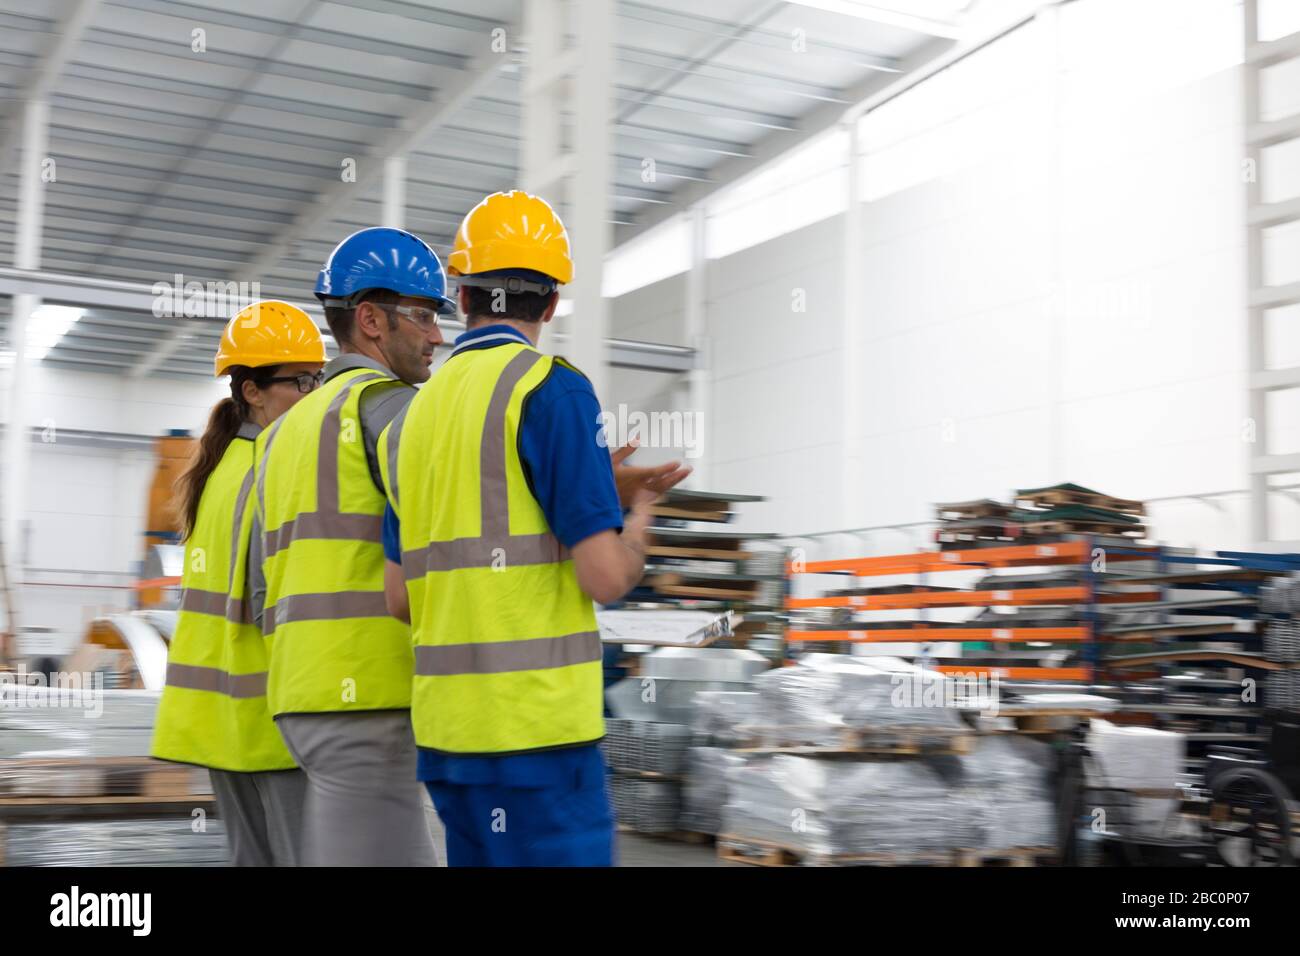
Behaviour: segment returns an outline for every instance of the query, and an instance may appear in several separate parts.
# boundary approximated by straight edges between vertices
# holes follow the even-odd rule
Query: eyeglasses
[[[321,385],[324,379],[324,370],[313,373],[301,373],[291,376],[280,376],[272,377],[266,380],[267,385],[274,383],[295,383],[299,392],[303,394],[309,394]]]
[[[426,307],[372,303],[387,312],[391,311],[412,322],[422,331],[427,333],[432,331],[438,327],[439,319],[437,311]]]

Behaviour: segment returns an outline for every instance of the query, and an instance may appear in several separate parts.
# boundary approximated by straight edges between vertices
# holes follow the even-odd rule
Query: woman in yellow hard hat
[[[178,482],[185,557],[182,600],[169,652],[167,678],[156,719],[152,756],[207,767],[234,865],[297,865],[305,777],[293,761],[266,707],[267,657],[263,637],[246,612],[246,570],[253,515],[254,440],[260,431],[318,386],[326,352],[318,327],[302,309],[279,301],[261,301],[244,308],[227,324],[215,359],[215,375],[229,375],[231,395],[215,405],[191,465]]]

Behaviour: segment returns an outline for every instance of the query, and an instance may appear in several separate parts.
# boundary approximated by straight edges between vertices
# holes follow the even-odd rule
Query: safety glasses
[[[301,373],[291,376],[276,376],[265,380],[267,385],[274,383],[295,383],[299,392],[303,394],[309,394],[321,385],[324,379],[324,370],[313,373]]]
[[[417,306],[401,305],[394,305],[374,303],[380,308],[387,312],[395,313],[413,323],[423,332],[429,333],[439,326],[437,310]]]

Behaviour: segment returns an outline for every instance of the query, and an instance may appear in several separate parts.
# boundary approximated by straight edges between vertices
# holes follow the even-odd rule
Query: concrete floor
[[[744,864],[727,863],[718,859],[713,844],[689,844],[621,831],[617,835],[617,855],[618,865],[624,867],[697,867],[740,866]]]

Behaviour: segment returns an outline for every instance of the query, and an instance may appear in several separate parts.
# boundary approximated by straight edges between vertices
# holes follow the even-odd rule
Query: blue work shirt
[[[604,530],[622,530],[623,515],[616,488],[610,456],[601,432],[600,406],[590,382],[579,373],[556,362],[548,378],[524,401],[520,427],[520,456],[530,488],[541,507],[551,530],[566,548]],[[499,784],[515,786],[547,786],[571,780],[597,747],[593,745],[498,757],[448,755],[420,748],[417,778],[421,780],[461,784]],[[522,333],[507,325],[489,325],[467,331],[458,337],[452,354],[515,342],[530,344]],[[390,505],[386,510],[383,525],[383,548],[388,560],[401,564],[400,519]]]

